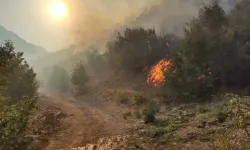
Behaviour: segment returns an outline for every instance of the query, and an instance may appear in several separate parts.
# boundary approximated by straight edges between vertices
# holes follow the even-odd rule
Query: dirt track
[[[44,106],[55,107],[60,108],[62,112],[70,115],[66,118],[60,121],[60,130],[54,135],[49,139],[49,143],[46,147],[46,150],[70,150],[71,148],[84,146],[89,143],[96,143],[99,138],[116,135],[122,135],[126,128],[126,123],[122,117],[119,107],[113,105],[109,103],[97,103],[89,101],[86,101],[79,99],[77,101],[72,99],[59,97],[50,97],[45,99],[41,101],[41,105]]]

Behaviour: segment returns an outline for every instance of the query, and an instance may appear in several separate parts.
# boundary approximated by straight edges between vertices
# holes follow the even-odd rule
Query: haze
[[[67,47],[72,44],[77,44],[81,43],[85,45],[92,45],[98,43],[104,45],[106,42],[115,31],[120,30],[126,26],[130,27],[141,26],[148,28],[155,28],[159,32],[173,32],[176,34],[181,34],[182,30],[182,26],[187,20],[196,15],[200,4],[200,0],[190,0],[186,1],[180,0],[125,0],[121,1],[101,0],[21,0],[0,0],[0,24],[9,30],[14,32],[22,38],[31,43],[43,47],[48,51],[56,51]],[[67,17],[57,18],[53,15],[50,9],[51,4],[58,2],[62,3],[68,8]],[[227,9],[228,0],[221,0],[226,2],[223,6]],[[56,14],[60,16],[61,14]]]
[[[22,38],[29,42],[43,47],[49,51],[55,51],[60,49],[68,45],[67,33],[64,28],[65,27],[63,22],[55,19],[50,13],[49,6],[52,0],[0,0],[0,25],[4,26],[7,29],[14,32]]]

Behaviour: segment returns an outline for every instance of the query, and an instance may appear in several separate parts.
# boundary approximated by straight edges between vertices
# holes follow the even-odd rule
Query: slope
[[[35,60],[39,57],[45,55],[47,52],[44,48],[37,46],[33,44],[29,43],[28,42],[21,38],[13,32],[9,31],[2,26],[0,24],[0,43],[5,42],[3,41],[9,40],[13,42],[17,52],[23,52],[24,54],[25,59],[29,62],[33,62]]]

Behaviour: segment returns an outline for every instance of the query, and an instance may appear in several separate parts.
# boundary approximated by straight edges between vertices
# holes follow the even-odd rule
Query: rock
[[[67,117],[67,114],[64,113],[60,111],[55,115],[57,119],[58,118],[61,119],[59,118],[63,118]]]
[[[97,148],[97,146],[92,144],[89,144],[85,147],[87,147],[87,150],[96,150]]]
[[[39,150],[43,149],[43,145],[41,141],[39,140],[35,140],[33,141],[28,145],[27,150]]]
[[[213,118],[208,119],[206,125],[209,126],[216,126],[220,125],[220,123],[217,117],[213,117]]]
[[[179,111],[178,107],[174,107],[173,109],[172,107],[172,112],[178,112]]]
[[[180,113],[184,116],[190,117],[195,116],[195,113],[191,111],[183,111]]]

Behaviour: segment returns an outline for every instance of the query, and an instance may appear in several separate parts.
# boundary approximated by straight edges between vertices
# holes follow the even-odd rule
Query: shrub
[[[24,135],[28,122],[29,117],[32,109],[34,109],[35,105],[34,100],[23,99],[25,100],[21,100],[15,104],[9,106],[5,105],[3,101],[0,104],[0,109],[1,107],[0,114],[0,127],[1,125],[0,132],[1,137],[0,140],[0,149],[6,150],[10,150],[19,149],[25,144],[24,141]]]
[[[146,98],[139,94],[135,94],[134,96],[133,94],[133,100],[134,104],[139,105],[141,105],[146,102]]]
[[[115,100],[118,104],[129,104],[130,102],[130,93],[126,91],[116,91]]]
[[[168,48],[166,44],[166,40],[164,38],[157,35],[154,29],[149,29],[137,28],[131,29],[127,28],[122,36],[119,32],[118,34],[115,41],[112,41],[107,44],[107,53],[109,61],[111,65],[115,69],[119,71],[123,71],[135,73],[142,72],[143,70],[144,69],[153,65],[160,60],[165,57],[168,50]]]
[[[231,27],[229,23],[228,18],[223,10],[218,3],[212,3],[211,5],[205,6],[200,11],[199,16],[190,22],[185,28],[185,36],[182,42],[182,46],[178,52],[172,56],[172,60],[173,64],[170,68],[166,75],[167,85],[172,88],[176,95],[183,99],[188,99],[203,100],[207,98],[210,98],[213,93],[217,92],[217,88],[221,85],[237,85],[243,76],[239,77],[239,71],[247,75],[245,71],[249,69],[242,67],[242,65],[249,61],[243,58],[235,39],[235,31]]]
[[[36,75],[22,57],[23,53],[15,53],[13,43],[8,41],[1,45],[0,48],[0,101],[0,149],[9,150],[21,149],[24,143],[24,135],[28,122],[29,117],[31,112],[35,107],[38,96],[37,90],[38,88],[38,83],[36,80]]]
[[[76,65],[71,76],[71,81],[76,87],[77,85],[78,91],[79,92],[80,92],[84,91],[86,84],[89,79],[86,71],[82,63],[80,62],[77,64]]]
[[[155,115],[156,113],[154,109],[152,108],[146,108],[143,112],[143,119],[145,124],[152,123],[155,121]]]
[[[92,71],[96,74],[102,73],[106,71],[108,70],[106,69],[109,69],[108,61],[106,56],[105,54],[101,54],[98,50],[94,48],[90,48],[89,50],[85,52],[85,55],[87,62],[88,67],[91,68]]]
[[[174,131],[178,128],[177,127],[175,124],[168,121],[164,122],[168,124],[161,124],[163,125],[156,124],[156,126],[152,126],[151,129],[152,138],[157,138],[161,137],[166,134],[171,135],[173,131]],[[155,125],[154,123],[153,125]]]
[[[59,66],[54,66],[51,72],[50,71],[50,75],[47,86],[48,86],[49,89],[54,92],[67,93],[69,91],[70,85],[70,81],[68,73],[65,69]]]
[[[235,122],[236,123],[236,127],[244,129],[249,138],[250,137],[250,133],[247,128],[250,115],[249,113],[250,111],[250,97],[244,96],[246,97],[241,97],[237,95],[228,95],[230,99],[230,103],[232,115],[232,118]]]
[[[140,111],[138,110],[136,110],[134,114],[135,114],[136,119],[138,119],[142,118],[142,115]]]
[[[213,147],[211,147],[215,150],[244,150],[250,149],[250,145],[248,140],[247,139],[243,139],[239,137],[240,138],[234,138],[230,137],[229,132],[224,133],[217,136],[219,137],[215,139],[217,140],[213,143]]]
[[[225,122],[228,116],[228,114],[226,113],[221,112],[217,114],[217,118],[220,123],[221,123]]]
[[[0,94],[0,96],[4,96],[7,97],[7,102],[10,103],[14,103],[26,97],[32,99],[32,98],[37,96],[37,90],[39,86],[39,85],[36,79],[36,75],[33,70],[34,69],[30,68],[26,61],[24,61],[23,57],[23,53],[16,53],[13,45],[14,44],[9,41],[6,42],[0,46],[0,73],[1,71],[0,78],[0,87],[5,90],[3,90]]]

